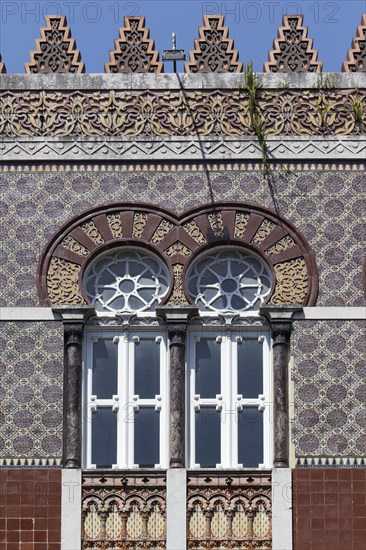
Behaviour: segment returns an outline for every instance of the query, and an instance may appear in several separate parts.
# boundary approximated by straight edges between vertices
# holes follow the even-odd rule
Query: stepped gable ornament
[[[361,21],[361,25],[357,29],[356,35],[352,41],[352,48],[348,50],[347,57],[347,61],[343,62],[342,67],[342,72],[360,72],[358,71],[366,72],[366,13],[362,15]]]
[[[119,29],[120,38],[115,40],[115,50],[110,51],[110,62],[105,63],[105,73],[162,73],[164,70],[163,63],[159,61],[159,52],[154,49],[154,41],[149,38],[149,29],[145,27],[145,18],[141,16],[125,16],[124,21],[124,27]]]
[[[67,24],[66,17],[61,15],[46,15],[46,27],[41,28],[41,38],[36,40],[36,50],[31,52],[31,62],[25,64],[26,74],[54,73],[85,73],[85,66],[81,59],[80,52],[76,48],[75,40],[71,38],[71,31]]]
[[[243,64],[238,61],[238,51],[233,49],[234,41],[228,38],[228,27],[224,27],[224,16],[212,15],[213,16],[204,15],[204,26],[199,28],[199,38],[194,40],[195,50],[189,52],[190,61],[185,63],[185,73],[201,73],[199,72],[217,73],[227,72],[232,73],[241,73]]]
[[[2,74],[6,73],[6,67],[2,60],[2,57],[0,53],[0,74]]]
[[[282,25],[278,30],[278,38],[274,40],[273,45],[274,49],[269,52],[268,62],[264,63],[264,72],[282,72],[286,73],[299,72],[320,72],[322,67],[322,62],[317,61],[318,51],[312,48],[313,44],[313,40],[308,37],[308,28],[302,25],[303,19],[303,15],[288,15],[283,17]]]

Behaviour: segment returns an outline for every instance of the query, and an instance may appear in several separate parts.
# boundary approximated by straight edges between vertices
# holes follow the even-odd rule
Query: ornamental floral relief
[[[276,277],[276,285],[274,293],[270,301],[273,304],[303,304],[308,291],[308,274],[304,258],[297,258],[277,264],[274,266]]]
[[[177,90],[132,92],[128,91],[77,91],[1,92],[0,97],[0,133],[6,137],[19,136],[124,136],[128,137],[147,136],[187,136],[191,135],[212,136],[234,136],[255,135],[250,123],[247,94],[240,90],[186,91]],[[366,90],[342,90],[332,89],[333,83],[319,80],[319,88],[310,90],[262,89],[257,94],[257,105],[268,136],[287,135],[357,135],[365,132]]]
[[[51,259],[47,275],[47,287],[49,299],[52,304],[69,304],[74,305],[81,304],[85,304],[85,301],[81,294],[78,281],[81,266],[60,258],[55,257]]]

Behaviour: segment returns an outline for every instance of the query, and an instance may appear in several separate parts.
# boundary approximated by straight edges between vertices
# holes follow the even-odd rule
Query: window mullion
[[[238,429],[237,406],[238,384],[238,351],[237,347],[238,345],[236,335],[232,334],[231,343],[231,363],[230,361],[232,377],[231,386],[231,413],[230,417],[231,425],[231,434],[232,440],[231,451],[232,449],[231,463],[233,467],[239,467],[238,456]]]
[[[129,344],[128,333],[125,333],[119,337],[118,350],[118,370],[119,374],[118,383],[118,390],[120,398],[120,405],[118,429],[118,463],[120,467],[125,468],[129,466],[127,453],[128,445],[128,431],[133,418],[131,418],[131,410],[129,404],[128,381]]]
[[[221,345],[221,391],[223,404],[223,408],[221,411],[221,464],[224,468],[230,466],[231,460],[231,428],[230,424],[231,408],[231,387],[232,383],[231,368],[231,347],[230,334],[229,332],[222,338]]]
[[[87,444],[86,451],[86,461],[87,467],[91,467],[92,432],[92,411],[90,405],[90,398],[92,394],[92,384],[93,362],[93,345],[92,341],[89,336],[87,339],[87,383],[86,394],[84,402],[86,410],[86,440]]]

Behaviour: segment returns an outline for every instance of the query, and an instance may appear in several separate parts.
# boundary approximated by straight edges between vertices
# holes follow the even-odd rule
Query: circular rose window
[[[272,276],[269,268],[257,255],[237,247],[231,247],[218,250],[213,249],[199,258],[188,271],[187,276],[189,294],[201,311],[208,311],[226,314],[250,310],[258,310],[270,292]]]
[[[87,297],[95,306],[97,312],[131,313],[153,311],[166,295],[169,287],[169,271],[159,258],[149,253],[135,249],[115,249],[96,258],[87,269],[84,278],[84,286]]]

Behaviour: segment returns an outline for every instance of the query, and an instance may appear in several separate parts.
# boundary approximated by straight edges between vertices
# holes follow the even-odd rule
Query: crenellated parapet
[[[31,62],[25,64],[26,74],[54,73],[71,73],[73,74],[85,72],[85,65],[81,61],[80,51],[76,49],[75,40],[71,38],[71,31],[67,24],[66,16],[48,15],[46,18],[46,27],[41,29],[41,38],[36,41],[37,50],[31,52]]]
[[[278,30],[278,38],[274,40],[274,49],[269,52],[268,62],[264,64],[264,72],[279,72],[283,73],[302,72],[321,72],[322,67],[322,63],[317,61],[318,54],[317,50],[313,49],[313,40],[308,37],[308,28],[303,25],[303,15],[288,15],[283,17],[283,24]]]
[[[342,69],[343,72],[355,72],[359,71],[366,72],[366,14],[363,14],[361,20],[361,25],[357,29],[356,35],[352,42],[352,46],[347,55],[347,61],[343,62]]]
[[[110,62],[105,64],[105,73],[162,73],[164,68],[163,63],[159,62],[159,52],[154,49],[154,41],[149,38],[149,31],[145,26],[145,18],[140,16],[128,17],[126,16],[124,20],[124,27],[120,29],[120,38],[115,40],[115,49],[110,52]]]

